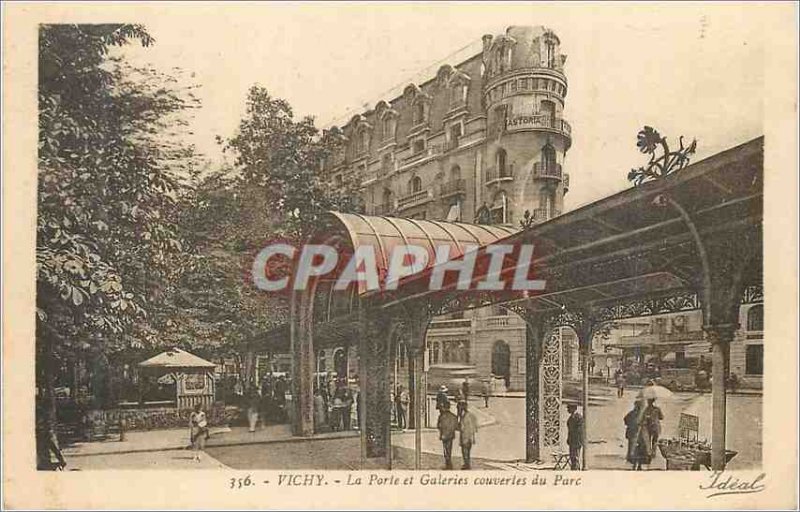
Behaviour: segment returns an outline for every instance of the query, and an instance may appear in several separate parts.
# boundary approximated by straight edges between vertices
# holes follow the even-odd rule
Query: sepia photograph
[[[484,493],[480,501],[392,497],[380,507],[515,508],[660,507],[797,507],[797,239],[796,24],[767,22],[797,16],[797,4],[759,4],[321,3],[5,4],[3,26],[23,20],[4,40],[4,82],[30,98],[18,106],[6,91],[3,117],[4,349],[4,425],[4,503],[9,509],[135,507],[140,475],[157,496],[161,477],[219,497],[158,506],[245,507],[223,496],[244,489],[255,506],[273,508],[255,498],[291,490],[290,508],[334,507],[349,493],[349,508],[376,507],[361,491]],[[624,477],[678,496],[661,501],[615,496],[603,485]],[[517,491],[545,487],[549,502],[520,501]],[[23,473],[47,492],[20,498]],[[108,477],[114,493],[76,491]]]

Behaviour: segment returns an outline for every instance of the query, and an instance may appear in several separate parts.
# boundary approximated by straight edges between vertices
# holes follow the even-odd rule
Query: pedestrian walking
[[[474,444],[476,444],[476,435],[478,428],[477,421],[473,413],[467,409],[466,405],[459,425],[460,437],[459,437],[463,461],[462,469],[466,470],[471,469],[471,449]]]
[[[465,377],[464,381],[463,381],[461,386],[462,394],[465,399],[468,399],[470,386],[469,379],[468,377]]]
[[[657,454],[657,447],[661,432],[661,422],[664,418],[664,415],[661,409],[655,405],[655,398],[648,399],[648,404],[644,412],[645,425],[649,434],[651,445],[650,453],[654,456]]]
[[[190,415],[190,419],[189,423],[190,429],[190,438],[194,455],[194,460],[200,463],[200,452],[205,449],[205,443],[209,433],[206,414],[202,409],[202,405],[199,403],[195,405],[193,412]]]
[[[569,448],[569,456],[570,466],[572,470],[576,470],[580,469],[580,457],[583,444],[583,439],[584,421],[582,415],[577,412],[577,405],[571,403],[566,405],[569,415],[567,422],[567,427],[568,433],[567,440],[567,444]]]
[[[251,387],[248,392],[247,399],[247,413],[249,429],[251,433],[255,432],[259,417],[259,412],[260,398],[255,388]]]
[[[621,399],[624,395],[624,389],[626,384],[626,380],[625,375],[621,367],[616,369],[614,376],[615,383],[617,390],[617,397]]]
[[[626,438],[628,441],[628,446],[626,459],[632,464],[632,469],[637,470],[641,470],[643,464],[650,464],[651,460],[651,453],[652,445],[650,441],[650,437],[644,421],[644,406],[642,400],[635,400],[633,409],[626,414],[624,421],[626,428]]]
[[[484,400],[485,408],[489,408],[490,388],[490,379],[488,379],[483,381],[482,388],[482,395]]]
[[[314,390],[313,406],[314,408],[314,422],[315,432],[320,432],[326,423],[326,405],[319,387]]]
[[[448,402],[442,406],[438,420],[437,427],[443,447],[443,452],[445,463],[445,469],[452,469],[452,447],[455,436],[455,433],[459,426],[458,418],[450,410],[450,404]]]
[[[63,470],[66,465],[66,462],[59,445],[57,437],[44,406],[36,405],[36,434],[37,470]],[[52,462],[51,455],[55,455],[57,462]]]
[[[396,412],[396,422],[399,429],[404,430],[406,429],[406,408],[403,402],[403,395],[405,394],[407,400],[408,398],[408,394],[404,391],[402,386],[398,386],[396,391],[394,395],[395,406]]]

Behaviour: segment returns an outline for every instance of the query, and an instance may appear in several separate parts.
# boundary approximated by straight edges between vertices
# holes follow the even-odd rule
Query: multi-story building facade
[[[572,141],[570,124],[562,118],[568,86],[558,35],[546,28],[512,26],[503,34],[482,36],[482,51],[459,63],[442,65],[436,74],[424,83],[407,85],[400,96],[377,102],[372,109],[352,117],[345,126],[331,128],[343,132],[347,142],[336,157],[323,163],[323,172],[334,184],[354,175],[361,183],[366,214],[485,224],[498,224],[518,227],[527,210],[535,223],[560,215],[569,183],[565,160]],[[525,330],[521,319],[493,307],[434,320],[428,333],[429,365],[456,363],[473,366],[481,378],[493,373],[511,389],[524,389]],[[320,368],[334,369],[334,350],[319,354]],[[398,361],[399,382],[405,382],[405,368],[401,356]],[[566,337],[564,347],[574,347],[576,340]],[[573,356],[567,360],[578,370]]]

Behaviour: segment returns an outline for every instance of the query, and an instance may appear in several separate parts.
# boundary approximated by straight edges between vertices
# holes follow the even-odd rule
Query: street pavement
[[[264,427],[252,434],[242,427],[214,430],[201,463],[191,461],[192,452],[187,449],[186,429],[146,432],[128,432],[124,442],[114,441],[76,445],[65,449],[69,469],[206,469],[224,467],[244,469],[359,469],[361,465],[361,446],[357,431],[324,435],[309,439],[293,438],[287,425]],[[522,396],[492,397],[488,410],[483,407],[482,400],[470,400],[470,409],[478,415],[480,425],[476,444],[472,451],[474,468],[516,467],[525,458],[525,401]],[[587,418],[588,439],[587,462],[589,469],[626,469],[623,417],[631,407],[637,390],[628,390],[623,398],[612,396],[589,407]],[[730,469],[747,469],[760,467],[762,446],[761,397],[757,395],[733,395],[728,397],[728,447],[739,452],[729,465]],[[662,425],[662,437],[676,436],[680,412],[697,415],[700,423],[699,439],[710,439],[711,419],[711,398],[710,394],[678,393],[670,400],[658,401],[666,417]],[[414,431],[393,432],[393,468],[413,469]],[[423,448],[422,465],[426,470],[442,468],[441,445],[435,429],[424,429],[422,437]],[[666,463],[659,454],[649,469],[663,469]],[[456,444],[454,448],[454,465],[461,466],[460,451]],[[564,407],[562,426],[566,424],[566,411]]]

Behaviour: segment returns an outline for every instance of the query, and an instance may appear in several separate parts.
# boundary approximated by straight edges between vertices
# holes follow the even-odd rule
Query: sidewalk
[[[98,455],[125,454],[187,449],[190,445],[188,428],[145,431],[131,431],[125,433],[125,441],[119,441],[117,435],[106,441],[84,442],[76,443],[63,448],[63,452],[66,457],[76,457]],[[293,436],[290,425],[283,424],[257,428],[255,432],[249,432],[248,427],[212,427],[210,431],[211,435],[206,444],[206,447],[233,446],[272,443],[286,443],[355,437],[359,436],[359,430],[323,433],[308,437]],[[491,415],[477,409],[471,409],[476,416],[480,427],[493,424],[495,420]],[[399,431],[393,429],[392,437],[414,437],[414,430]],[[426,431],[435,431],[435,428],[422,429]]]
[[[119,441],[117,437],[105,441],[76,443],[63,448],[63,454],[68,457],[165,451],[187,449],[190,445],[188,428],[177,429],[125,432],[126,441]],[[293,437],[290,425],[271,425],[266,427],[260,427],[254,432],[249,432],[247,427],[212,427],[210,431],[211,435],[206,444],[209,447],[304,441],[312,439],[332,439],[358,436],[358,431],[335,432],[316,435],[312,437]]]

